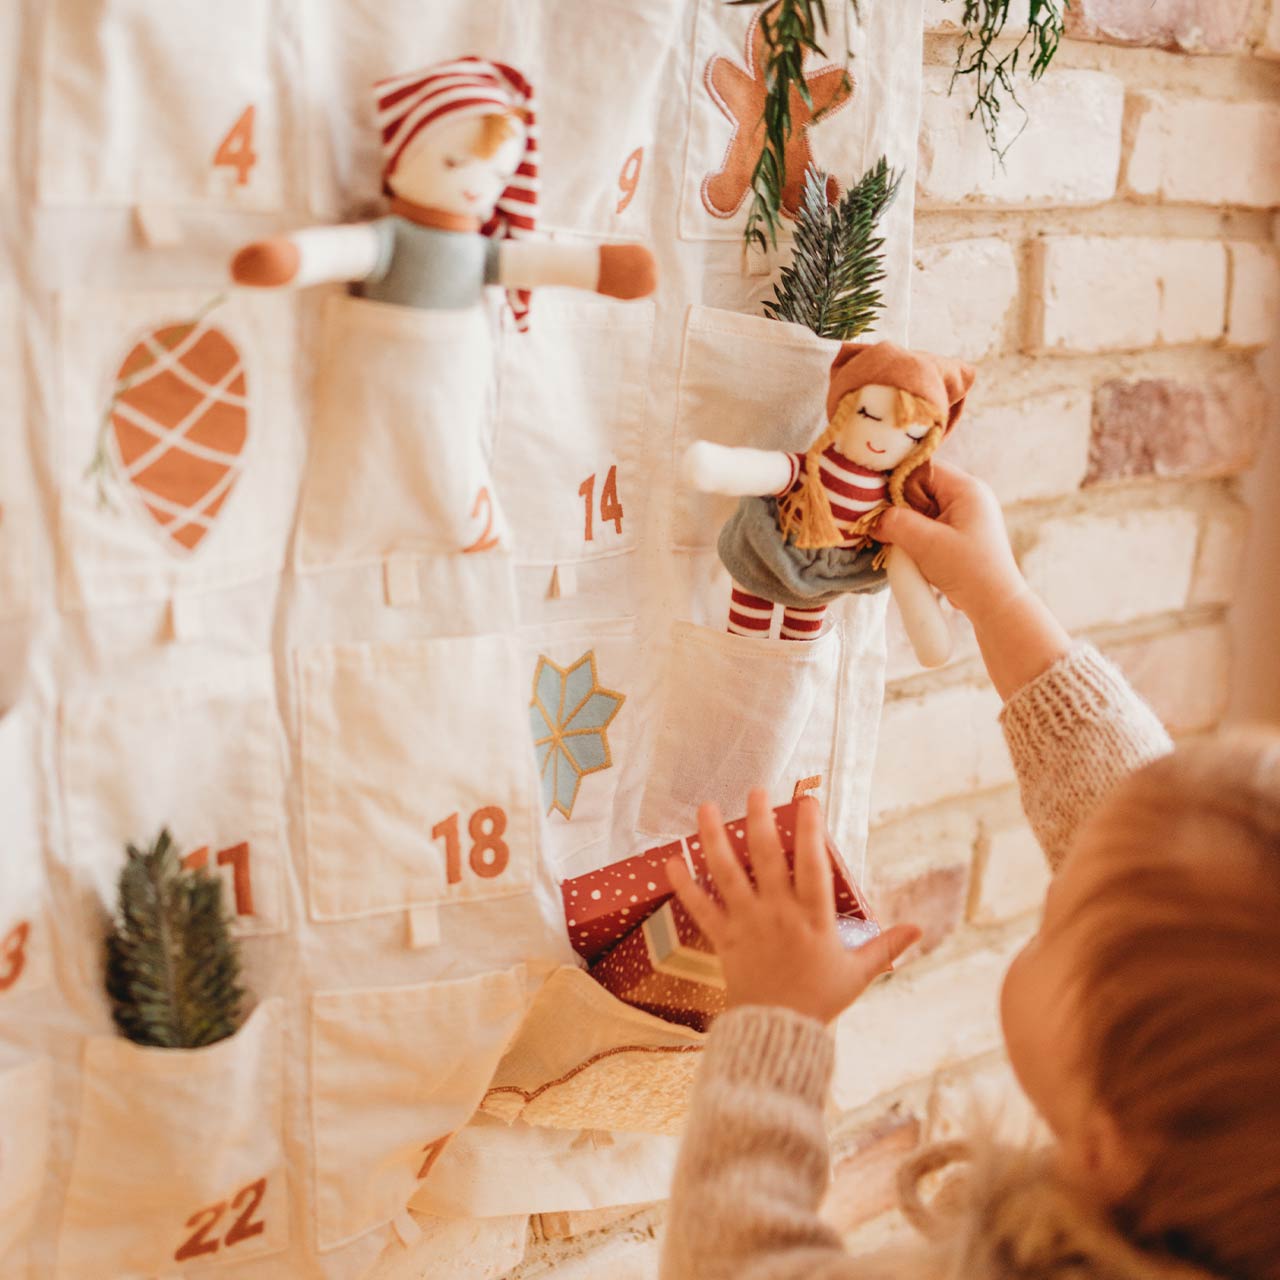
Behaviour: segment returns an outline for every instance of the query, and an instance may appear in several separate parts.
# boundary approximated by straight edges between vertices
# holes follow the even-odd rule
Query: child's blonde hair
[[[1140,1245],[1247,1280],[1280,1280],[1280,733],[1257,731],[1188,746],[1140,771],[1118,788],[1090,833],[1115,857],[1111,879],[1077,914],[1088,957],[1079,990],[1088,1084],[1117,1125],[1142,1174],[1119,1211],[1123,1227]]]
[[[777,501],[780,531],[802,550],[838,546],[846,536],[835,522],[828,496],[821,482],[820,465],[822,453],[837,440],[851,416],[857,413],[862,401],[863,388],[859,388],[843,397],[825,430],[808,449],[799,487]],[[892,423],[902,431],[915,424],[927,424],[931,429],[891,472],[888,484],[888,500],[896,506],[905,503],[904,487],[909,476],[932,456],[942,439],[945,428],[945,415],[930,403],[905,390],[897,389],[894,400]],[[879,514],[880,507],[862,517],[853,532],[863,532]]]

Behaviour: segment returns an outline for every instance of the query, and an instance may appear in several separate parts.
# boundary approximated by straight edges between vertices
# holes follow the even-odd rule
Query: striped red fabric
[[[885,500],[888,475],[853,463],[833,445],[823,451],[819,464],[820,481],[830,503],[833,517],[838,526],[851,526],[863,515]],[[802,480],[807,458],[805,453],[788,454],[792,469],[791,481],[776,496],[780,497],[794,490]],[[861,543],[863,538],[849,536],[839,546],[852,547]]]
[[[538,146],[533,88],[523,74],[509,65],[469,56],[376,82],[374,88],[384,156],[383,186],[389,192],[388,181],[409,145],[425,131],[445,119],[507,111],[518,113],[525,125],[524,151],[520,163],[480,233],[505,238],[522,238],[535,232],[538,189]],[[519,330],[527,329],[531,297],[530,290],[508,290],[507,298]]]

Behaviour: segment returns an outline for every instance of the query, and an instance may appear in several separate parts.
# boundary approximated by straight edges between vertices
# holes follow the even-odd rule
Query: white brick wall
[[[920,249],[914,254],[910,301],[910,334],[913,347],[950,354],[975,361],[1003,347],[1011,309],[1018,292],[1018,275],[1013,251],[1005,239],[981,238]]]
[[[1230,267],[1230,296],[1227,323],[1227,339],[1230,345],[1238,347],[1256,347],[1270,343],[1280,331],[1280,261],[1274,248],[1269,245],[1246,242],[1233,242],[1228,247]]]
[[[979,925],[997,923],[1038,909],[1042,904],[1050,879],[1046,858],[1025,820],[1015,820],[1007,825],[995,826],[984,822],[979,840],[970,903],[970,921]]]
[[[1199,606],[1227,604],[1234,598],[1249,524],[1249,510],[1239,501],[1223,503],[1206,514],[1202,524],[1200,543],[1188,604]]]
[[[1022,1091],[1008,1063],[1002,1058],[986,1059],[976,1067],[949,1071],[939,1076],[930,1102],[929,1141],[940,1142],[970,1136],[977,1130],[1012,1146],[1038,1145],[1049,1140],[1049,1132]]]
[[[1225,624],[1216,624],[1172,631],[1110,647],[1108,652],[1174,735],[1206,731],[1214,726],[1223,716],[1228,699],[1231,656],[1230,636]]]
[[[927,68],[925,73],[917,173],[917,199],[925,206],[975,204],[1016,207],[1093,204],[1108,200],[1114,194],[1120,165],[1124,90],[1118,78],[1101,72],[1064,70],[1020,91],[1027,118],[1012,106],[1001,119],[1005,145],[1022,129],[1016,143],[1008,148],[1003,165],[994,160],[979,120],[970,117],[971,105],[966,84],[949,94],[951,71],[946,68]]]
[[[925,0],[924,11],[925,30],[935,32],[955,33],[961,31],[964,9],[963,0]],[[1029,0],[1011,0],[1008,16],[1004,30],[1004,35],[1013,36],[1026,31],[1029,13]]]
[[[1194,512],[1179,507],[1102,515],[1065,516],[1047,521],[1040,526],[1034,543],[1021,559],[1026,578],[1069,630],[1126,622],[1149,615],[1179,610],[1186,605],[1198,541],[1198,522]]]
[[[1036,244],[1036,287],[1033,299],[1031,348],[1047,351],[1088,353],[1218,340],[1224,331],[1226,297],[1226,250],[1220,242],[1188,239],[1161,240],[1144,238],[1047,237]]]
[[[1263,208],[1280,204],[1280,104],[1264,102],[1227,102],[1140,91],[1130,95],[1129,112],[1132,142],[1122,181],[1124,192],[1133,198],[1212,205],[1235,205]]]

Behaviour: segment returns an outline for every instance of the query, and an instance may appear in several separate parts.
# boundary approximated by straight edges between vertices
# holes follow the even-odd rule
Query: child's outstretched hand
[[[748,813],[748,848],[756,882],[755,887],[731,850],[718,809],[710,804],[699,811],[699,830],[709,870],[724,904],[718,903],[694,881],[681,859],[672,859],[666,866],[677,895],[714,948],[724,967],[728,1005],[780,1005],[828,1023],[844,1010],[921,935],[914,925],[896,925],[854,951],[844,949],[836,929],[833,882],[819,808],[811,797],[798,804],[794,884],[791,877],[767,795],[762,789],[750,794]]]

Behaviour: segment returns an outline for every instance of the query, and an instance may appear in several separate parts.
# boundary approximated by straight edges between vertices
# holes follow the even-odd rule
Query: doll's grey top
[[[366,299],[426,309],[461,309],[480,303],[485,285],[498,283],[500,243],[497,239],[472,232],[458,232],[423,226],[396,215],[389,215],[371,223],[379,241],[379,255],[373,271],[358,287],[358,293]]]

